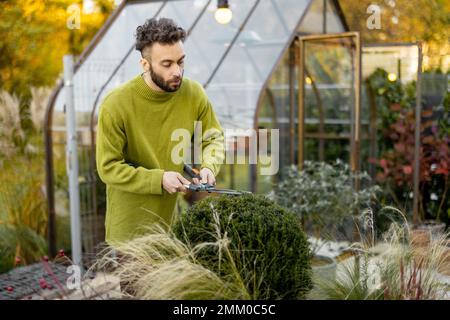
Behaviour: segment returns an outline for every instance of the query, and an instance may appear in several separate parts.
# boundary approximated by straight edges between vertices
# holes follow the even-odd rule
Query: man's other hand
[[[186,192],[186,188],[183,186],[190,184],[190,181],[184,178],[180,173],[171,171],[168,171],[163,173],[162,184],[164,189],[170,194],[172,194],[178,192]]]
[[[200,179],[195,178],[193,179],[193,183],[196,184],[203,183],[207,183],[213,185],[215,185],[216,181],[215,177],[212,171],[208,168],[202,168],[199,173],[200,175],[201,181],[198,180]]]

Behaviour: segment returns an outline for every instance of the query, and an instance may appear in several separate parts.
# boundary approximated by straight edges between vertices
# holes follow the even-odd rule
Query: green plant
[[[173,226],[173,230],[177,237],[189,245],[194,246],[205,243],[202,249],[197,251],[195,257],[204,266],[225,279],[231,274],[235,278],[242,279],[241,283],[246,287],[252,299],[291,299],[302,298],[312,287],[310,262],[311,254],[305,234],[302,230],[297,216],[281,207],[263,196],[246,195],[237,197],[212,197],[199,202],[180,216]]]
[[[419,180],[421,195],[419,202],[421,210],[420,219],[425,219],[428,206],[432,206],[434,210],[428,212],[428,216],[436,218],[439,221],[448,206],[448,199],[450,164],[450,137],[446,136],[440,137],[437,125],[433,121],[429,120],[422,123],[422,129],[420,155],[420,173]],[[414,152],[415,116],[413,110],[402,110],[392,109],[392,113],[397,114],[397,120],[384,129],[383,134],[385,140],[390,141],[393,147],[382,153],[378,163],[380,170],[377,174],[377,182],[390,184],[394,189],[410,191],[413,184],[413,171],[412,164],[414,161]],[[399,197],[395,192],[393,196],[399,206],[401,202]],[[426,134],[423,133],[428,129],[431,131]],[[435,201],[437,204],[433,205]]]
[[[156,225],[147,229],[144,236],[136,238],[127,242],[115,244],[114,248],[108,247],[102,252],[99,260],[92,266],[91,270],[105,271],[121,279],[123,294],[127,297],[142,299],[191,299],[195,300],[202,299],[248,299],[249,295],[245,287],[241,286],[238,278],[229,277],[225,280],[212,271],[200,264],[196,258],[196,252],[206,244],[201,243],[195,247],[191,247],[178,239],[166,228]],[[219,242],[220,246],[227,245]]]
[[[353,173],[348,165],[339,160],[332,164],[321,162],[305,161],[303,170],[299,171],[296,165],[284,168],[281,181],[275,186],[270,196],[275,202],[297,214],[303,221],[304,225],[311,225],[314,236],[330,240],[342,225],[349,220],[353,221],[355,214],[363,207],[370,206],[370,202],[376,197],[379,187],[375,186],[369,186],[371,179],[367,173]],[[357,178],[360,182],[360,190],[356,191],[353,184]]]
[[[25,132],[21,126],[20,109],[20,103],[18,98],[3,91],[0,91],[0,158],[6,158],[11,157],[20,152],[23,153],[27,144]]]
[[[3,163],[2,169],[0,172],[0,209],[0,272],[8,270],[14,266],[15,257],[20,257],[22,263],[28,263],[36,261],[46,252],[47,215],[44,196],[42,192],[42,172],[38,161],[25,159],[22,157],[16,157]]]
[[[370,160],[378,165],[377,182],[384,186],[384,202],[388,204],[393,201],[397,207],[410,211],[413,185],[413,171],[415,136],[416,81],[412,81],[404,85],[398,80],[389,82],[386,70],[376,69],[366,80],[368,92],[371,102],[377,110],[377,127],[380,133],[377,137],[377,146],[379,158]],[[423,74],[422,94],[432,100],[422,103],[424,109],[421,114],[420,167],[420,184],[419,213],[416,220],[431,218],[444,221],[450,218],[446,212],[450,214],[449,181],[448,176],[450,168],[449,147],[449,124],[450,92],[446,93],[443,100],[443,106],[433,106],[433,101],[445,92],[445,76],[438,70]]]
[[[388,250],[384,251],[383,262],[380,266],[380,279],[381,287],[383,291],[384,299],[399,300],[430,300],[443,299],[449,289],[448,285],[443,284],[439,277],[439,273],[444,268],[449,268],[446,261],[447,249],[445,245],[448,234],[444,234],[432,240],[429,246],[422,251],[417,250],[413,245],[409,236],[411,230],[406,226],[393,225],[385,240],[388,244]]]
[[[345,260],[340,266],[338,275],[333,281],[327,281],[319,280],[317,281],[319,298],[320,297],[330,300],[379,300],[383,298],[383,294],[382,289],[372,288],[369,267],[369,260],[368,255],[363,254],[355,256],[353,263],[349,263]]]
[[[320,295],[326,299],[349,300],[412,300],[444,299],[449,287],[442,283],[438,273],[448,267],[448,250],[445,245],[448,234],[433,240],[428,247],[420,251],[415,248],[413,242],[410,238],[410,231],[407,224],[392,223],[390,229],[384,234],[383,242],[376,243],[373,237],[361,236],[361,241],[352,245],[357,251],[356,256],[343,262],[338,270],[336,279],[332,281],[319,281]],[[406,219],[405,215],[397,209],[389,207],[385,209],[393,210],[401,215],[403,219]],[[373,223],[369,226],[371,236],[374,232]]]

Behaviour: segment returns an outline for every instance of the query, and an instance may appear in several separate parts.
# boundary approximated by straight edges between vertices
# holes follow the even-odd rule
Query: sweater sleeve
[[[159,169],[148,169],[141,167],[133,167],[127,164],[125,160],[123,151],[126,145],[126,135],[123,127],[120,126],[120,121],[116,120],[104,107],[100,108],[97,130],[96,145],[96,163],[99,176],[104,183],[120,190],[132,193],[143,194],[162,194],[162,177],[165,170]]]
[[[216,177],[220,170],[221,165],[224,161],[225,156],[224,143],[224,137],[223,130],[216,116],[212,106],[207,98],[201,109],[198,121],[201,121],[203,137],[202,138],[202,161],[201,168],[209,168]]]

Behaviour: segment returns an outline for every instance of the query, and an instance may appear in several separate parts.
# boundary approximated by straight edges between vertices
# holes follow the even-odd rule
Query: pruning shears
[[[214,185],[207,183],[202,183],[200,184],[194,184],[184,185],[186,189],[196,192],[201,192],[216,193],[221,194],[236,195],[251,194],[251,192],[245,191],[241,191],[229,189],[217,189]],[[184,164],[184,172],[192,178],[196,178],[199,180],[201,180],[200,174],[198,170],[199,169],[193,168],[187,164]]]

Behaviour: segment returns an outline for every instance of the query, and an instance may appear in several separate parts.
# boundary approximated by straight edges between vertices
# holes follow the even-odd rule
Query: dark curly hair
[[[136,50],[140,51],[142,56],[144,50],[147,46],[151,46],[153,43],[158,42],[164,44],[173,44],[179,41],[184,41],[186,37],[186,33],[184,29],[178,26],[172,19],[166,18],[153,18],[147,20],[142,26],[138,26],[136,30]]]

